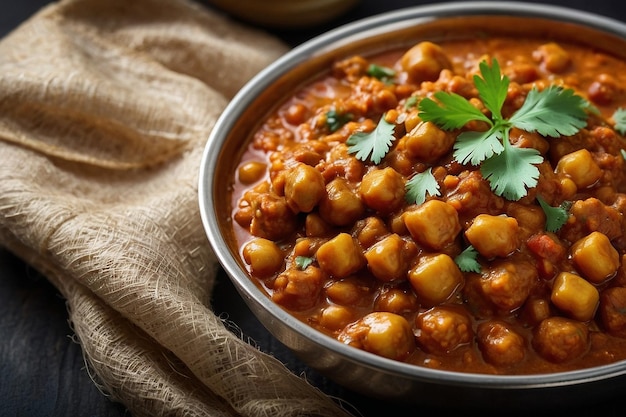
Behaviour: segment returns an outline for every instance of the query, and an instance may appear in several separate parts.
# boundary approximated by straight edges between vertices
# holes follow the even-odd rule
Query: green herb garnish
[[[432,173],[432,168],[428,168],[428,169],[413,176],[406,184],[406,193],[405,198],[410,203],[421,204],[425,202],[427,195],[434,196],[439,196],[439,185]]]
[[[481,265],[477,262],[478,253],[474,247],[470,245],[458,255],[454,259],[454,261],[462,272],[471,272],[480,273],[481,269]]]
[[[391,80],[395,77],[396,73],[393,69],[375,64],[370,64],[367,70],[367,74],[380,80],[384,82],[387,82]]]
[[[419,106],[421,120],[434,122],[444,130],[462,129],[468,122],[475,121],[483,122],[489,127],[485,132],[465,131],[459,134],[454,145],[454,159],[461,164],[481,165],[480,169],[484,178],[488,180],[493,192],[510,200],[518,200],[527,194],[527,189],[536,186],[539,175],[539,171],[536,165],[542,162],[544,157],[534,148],[518,148],[511,145],[509,141],[510,130],[514,127],[530,132],[536,132],[544,136],[556,137],[573,135],[586,125],[588,102],[572,90],[556,86],[550,86],[540,92],[535,86],[529,92],[523,105],[508,120],[502,116],[502,107],[506,98],[510,80],[506,75],[502,75],[497,60],[493,58],[491,67],[484,61],[479,64],[481,76],[475,75],[474,80],[480,99],[491,114],[491,118],[484,114],[466,99],[458,94],[441,91],[434,93],[436,101],[429,98],[421,99]]]
[[[383,114],[376,128],[371,132],[358,132],[349,137],[346,143],[349,145],[348,152],[357,154],[354,156],[361,161],[365,161],[369,160],[375,164],[379,164],[390,149],[392,144],[395,139],[394,133],[395,125],[386,121]]]
[[[571,206],[571,202],[564,202],[558,207],[554,207],[549,205],[539,194],[536,198],[546,216],[546,225],[545,227],[547,231],[555,233],[566,223],[569,216],[569,210]]]
[[[620,108],[618,108],[614,113],[612,117],[615,123],[614,128],[619,133],[622,135],[626,135],[626,109]]]
[[[326,114],[326,124],[331,132],[334,132],[340,129],[345,124],[353,119],[353,115],[350,113],[338,113],[335,109],[329,110]]]
[[[313,263],[314,259],[314,258],[303,256],[296,256],[295,261],[295,263],[298,269],[303,270],[304,270]]]
[[[405,101],[404,108],[407,109],[417,106],[418,102],[418,98],[415,96],[411,96]]]

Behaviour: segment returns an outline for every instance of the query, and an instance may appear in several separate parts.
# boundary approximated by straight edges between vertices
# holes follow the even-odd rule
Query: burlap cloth
[[[237,25],[205,7],[185,0],[69,0],[47,6],[0,42],[0,244],[42,272],[67,299],[69,318],[95,381],[113,400],[122,402],[134,416],[186,415],[235,416],[332,416],[347,415],[338,404],[307,383],[303,377],[292,374],[280,362],[237,337],[210,309],[211,292],[218,265],[206,239],[198,212],[197,175],[201,154],[213,124],[230,98],[254,74],[286,50],[286,46],[262,32]]]

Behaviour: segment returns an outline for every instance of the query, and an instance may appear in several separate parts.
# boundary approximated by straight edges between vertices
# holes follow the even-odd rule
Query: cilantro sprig
[[[304,270],[314,262],[314,258],[303,256],[296,256],[295,260],[295,264],[299,270]]]
[[[406,189],[405,199],[411,204],[421,204],[425,202],[427,195],[434,196],[439,195],[439,185],[432,173],[432,168],[429,168],[423,172],[416,174],[408,180],[405,187]]]
[[[410,96],[405,102],[404,107],[405,109],[409,109],[413,107],[416,107],[419,101],[417,97],[415,96]]]
[[[566,201],[562,203],[559,207],[554,207],[549,205],[539,194],[536,198],[538,202],[546,216],[546,223],[545,227],[547,231],[552,232],[557,232],[567,221],[569,217],[569,210],[571,207],[571,202]]]
[[[376,64],[370,64],[367,69],[367,74],[380,80],[384,82],[389,82],[396,76],[396,71],[391,68],[383,66]]]
[[[440,91],[433,94],[436,101],[430,98],[423,98],[419,104],[420,118],[425,121],[431,121],[444,130],[463,129],[469,122],[476,121],[485,123],[488,128],[484,131],[464,131],[459,134],[455,143],[453,156],[457,162],[464,164],[481,165],[480,170],[484,178],[488,180],[493,193],[514,201],[526,196],[528,189],[536,186],[539,176],[539,171],[536,165],[543,161],[542,155],[535,148],[517,148],[509,143],[510,130],[515,127],[532,133],[536,132],[544,136],[555,137],[573,135],[586,126],[588,103],[585,99],[575,94],[573,90],[552,85],[541,91],[534,86],[529,92],[522,106],[509,119],[503,116],[502,111],[510,82],[509,77],[502,75],[497,59],[492,59],[491,67],[485,60],[479,64],[480,74],[473,77],[480,99],[490,114],[490,117],[471,104],[467,99],[455,93]]]
[[[477,260],[478,254],[477,250],[471,245],[470,245],[458,255],[453,259],[459,268],[463,272],[471,272],[480,273],[481,269],[481,265]]]
[[[379,164],[390,149],[392,144],[395,140],[394,131],[395,125],[386,121],[384,113],[376,128],[371,132],[357,132],[350,136],[346,142],[349,146],[348,153],[354,153],[356,158],[362,161],[369,160],[375,164]]]
[[[626,109],[622,108],[617,108],[614,113],[612,117],[614,121],[615,125],[614,126],[615,130],[619,132],[622,136],[626,134]]]
[[[341,113],[334,109],[333,109],[326,112],[325,117],[326,115],[326,124],[328,128],[332,133],[338,130],[344,125],[353,119],[353,115],[350,113]]]

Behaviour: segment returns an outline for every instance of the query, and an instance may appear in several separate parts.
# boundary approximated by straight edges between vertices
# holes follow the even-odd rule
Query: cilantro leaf
[[[501,153],[504,149],[501,140],[501,133],[497,128],[492,128],[488,131],[484,132],[475,132],[471,131],[463,132],[458,136],[454,146],[454,156],[457,161],[462,164],[470,163],[473,165],[478,165],[486,159],[490,158],[495,154]]]
[[[614,113],[612,117],[615,123],[614,127],[621,135],[625,135],[626,133],[626,109],[620,108],[618,108]]]
[[[541,163],[543,159],[539,151],[533,148],[518,148],[508,144],[508,138],[505,142],[505,150],[501,153],[493,156],[482,163],[481,170],[483,177],[489,181],[492,191],[497,195],[502,196],[511,201],[516,201],[528,194],[526,187],[531,188],[535,186],[539,177],[539,171],[535,164]]]
[[[296,256],[295,261],[296,266],[301,270],[304,270],[313,263],[314,259],[310,257],[302,256]]]
[[[591,104],[572,90],[556,86],[550,86],[540,91],[535,87],[530,90],[522,106],[508,119],[503,118],[502,111],[510,82],[507,76],[502,74],[497,60],[493,59],[490,67],[484,60],[479,64],[481,76],[475,75],[474,81],[480,99],[491,114],[491,119],[458,94],[440,91],[433,94],[435,99],[425,98],[419,103],[420,118],[425,121],[431,121],[444,130],[460,129],[472,120],[486,122],[490,128],[485,132],[463,132],[458,135],[454,145],[454,160],[462,164],[481,165],[481,172],[488,181],[493,192],[510,200],[518,200],[527,194],[527,188],[536,186],[540,172],[535,165],[543,162],[543,157],[536,149],[513,147],[509,142],[509,133],[513,127],[551,137],[572,136],[587,124],[587,113],[593,110]],[[624,127],[626,130],[626,114],[623,114]]]
[[[340,113],[333,109],[334,110],[329,110],[326,114],[326,124],[331,132],[334,132],[340,129],[345,124],[353,119],[353,115],[350,113]]]
[[[506,99],[510,81],[508,77],[501,75],[500,67],[497,60],[493,58],[491,67],[483,60],[479,65],[482,78],[477,75],[474,76],[474,82],[476,87],[479,92],[479,96],[483,103],[492,113],[492,118],[498,120],[502,119],[501,109]]]
[[[461,128],[471,121],[480,120],[492,125],[492,121],[479,110],[463,97],[455,93],[451,93],[442,91],[438,91],[434,95],[437,101],[427,98],[422,99],[419,104],[420,118],[424,121],[430,121],[434,123],[444,130],[449,130]]]
[[[355,153],[356,158],[362,161],[367,161],[368,159],[375,164],[379,164],[390,149],[395,139],[394,133],[395,125],[386,121],[383,115],[374,131],[370,132],[357,132],[350,136],[346,142],[349,146],[348,153]]]
[[[569,208],[571,207],[571,203],[565,202],[558,207],[554,207],[549,205],[541,196],[537,195],[537,200],[546,216],[546,230],[554,233],[558,231],[566,222],[569,216]]]
[[[421,204],[425,202],[427,194],[431,196],[436,196],[440,195],[439,190],[439,185],[432,173],[432,168],[428,168],[428,169],[413,176],[406,184],[406,200],[410,203]]]
[[[454,259],[454,261],[462,272],[471,272],[480,273],[481,267],[477,260],[478,253],[474,247],[470,245],[458,255]]]
[[[530,132],[537,132],[542,135],[551,137],[568,136],[574,135],[587,124],[586,102],[583,98],[575,94],[572,89],[564,89],[559,86],[552,85],[540,92],[534,86],[527,96],[521,108],[516,111],[509,120],[512,125],[520,129]]]
[[[389,81],[395,77],[396,73],[393,69],[383,66],[375,64],[370,64],[367,70],[367,74],[380,80],[385,82]]]
[[[408,108],[415,107],[418,103],[418,99],[416,96],[412,96],[408,98],[407,99],[404,105],[405,110],[406,109],[410,109]]]

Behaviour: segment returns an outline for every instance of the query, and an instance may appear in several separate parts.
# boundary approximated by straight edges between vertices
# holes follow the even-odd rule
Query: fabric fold
[[[218,265],[201,225],[197,199],[197,175],[203,148],[217,117],[233,94],[256,73],[287,50],[283,44],[267,34],[230,22],[220,15],[186,0],[65,0],[45,8],[0,42],[0,190],[0,244],[42,272],[66,298],[71,323],[96,382],[114,399],[125,404],[133,415],[290,416],[335,416],[348,415],[337,403],[285,368],[283,364],[234,335],[211,310],[210,301]]]

